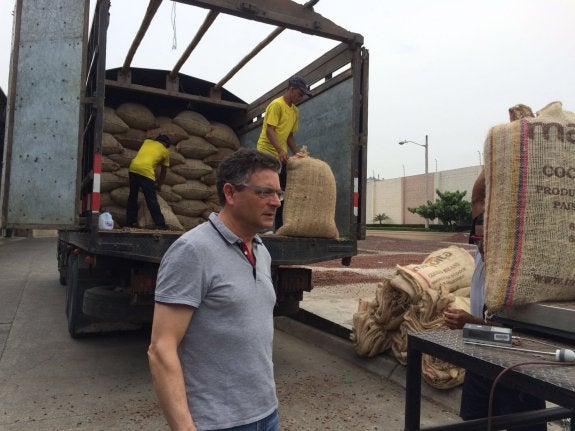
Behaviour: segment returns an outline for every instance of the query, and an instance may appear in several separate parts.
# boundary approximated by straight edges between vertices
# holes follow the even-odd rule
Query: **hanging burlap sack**
[[[184,230],[184,229],[169,205],[160,197],[162,196],[157,196],[158,203],[160,207],[161,212],[169,229],[174,230]],[[138,213],[138,226],[144,228],[154,228],[156,227],[152,217],[144,200],[139,202]]]
[[[110,107],[104,107],[103,116],[103,131],[111,134],[118,133],[122,133],[126,131],[129,127],[116,113],[114,109]]]
[[[223,147],[230,148],[234,150],[239,149],[240,145],[239,139],[235,133],[230,127],[225,124],[217,122],[210,123],[210,128],[205,137],[208,141],[217,147]]]
[[[575,244],[575,113],[564,111],[560,102],[554,102],[539,111],[535,118],[525,118],[492,128],[489,132],[485,144],[486,209],[485,216],[485,263],[486,305],[490,311],[522,304],[556,300],[575,300],[575,254],[571,252]]]
[[[137,129],[144,131],[157,127],[157,123],[154,115],[147,107],[141,104],[128,102],[122,104],[116,108],[116,114],[131,128]]]
[[[191,136],[186,139],[178,143],[177,147],[177,151],[187,158],[194,159],[202,159],[218,152],[218,148],[211,144],[205,139],[201,137],[197,136]]]
[[[283,225],[276,231],[276,235],[300,237],[337,238],[338,232],[335,222],[336,192],[336,185],[335,178],[328,164],[320,160],[307,156],[288,158],[287,167],[287,180],[283,212]]]
[[[210,125],[209,121],[205,117],[199,113],[192,111],[183,111],[176,115],[176,116],[173,120],[174,123],[180,126],[185,130],[191,135],[203,137],[208,133]]]
[[[168,136],[173,144],[175,144],[183,140],[188,138],[187,132],[182,128],[176,124],[172,123],[165,123],[156,128],[152,129],[146,131],[146,138],[154,139],[160,135],[164,135]]]

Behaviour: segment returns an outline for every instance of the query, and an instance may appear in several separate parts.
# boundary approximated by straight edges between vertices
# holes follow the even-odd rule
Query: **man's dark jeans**
[[[130,190],[127,207],[126,224],[129,227],[137,225],[138,209],[138,193],[141,188],[144,195],[146,203],[154,222],[157,227],[164,227],[166,226],[164,217],[161,212],[156,193],[156,186],[155,181],[138,174],[130,172],[129,175],[129,180]]]

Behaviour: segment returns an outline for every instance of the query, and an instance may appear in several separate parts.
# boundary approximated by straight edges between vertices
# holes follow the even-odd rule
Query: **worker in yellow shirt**
[[[271,102],[266,109],[261,132],[257,144],[257,150],[271,154],[281,162],[280,181],[280,186],[283,191],[286,185],[287,180],[286,165],[288,157],[288,147],[294,155],[298,152],[293,134],[298,130],[299,111],[296,105],[306,96],[311,96],[312,94],[303,78],[298,76],[294,76],[288,80],[288,87],[285,93]],[[275,230],[283,224],[282,207],[276,209]]]
[[[146,139],[143,143],[135,158],[131,162],[129,168],[129,181],[130,189],[127,208],[126,223],[127,227],[136,227],[138,215],[138,193],[141,188],[148,208],[157,229],[167,229],[164,217],[162,213],[157,199],[156,190],[160,190],[166,175],[167,167],[169,167],[169,153],[168,148],[171,144],[169,137],[165,135],[159,135],[154,139]],[[156,181],[155,169],[160,164],[160,172]]]

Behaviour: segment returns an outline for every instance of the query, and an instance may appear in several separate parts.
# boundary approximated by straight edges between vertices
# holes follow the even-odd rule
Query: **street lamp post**
[[[425,135],[425,143],[423,145],[413,141],[405,140],[399,142],[399,145],[403,145],[407,143],[411,143],[425,148],[425,197],[426,205],[429,201],[429,197],[428,176],[428,135]],[[425,217],[425,229],[429,229],[429,219]]]

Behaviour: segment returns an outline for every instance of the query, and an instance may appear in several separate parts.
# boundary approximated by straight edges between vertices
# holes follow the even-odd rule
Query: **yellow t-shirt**
[[[130,162],[129,171],[149,178],[155,181],[155,169],[158,164],[162,163],[163,166],[169,167],[169,151],[162,143],[151,139],[146,139],[143,143],[135,158]]]
[[[278,158],[278,152],[271,143],[267,135],[266,130],[268,125],[275,126],[279,141],[284,151],[288,152],[287,141],[290,133],[295,133],[298,129],[298,109],[293,103],[290,107],[282,96],[275,99],[267,106],[264,118],[262,129],[257,144],[257,149],[263,152],[269,153]]]

